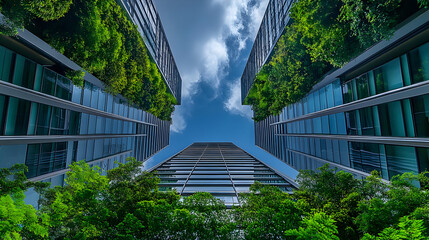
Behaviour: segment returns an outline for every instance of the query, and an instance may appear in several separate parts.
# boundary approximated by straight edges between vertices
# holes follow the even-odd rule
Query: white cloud
[[[251,16],[251,21],[249,24],[249,35],[252,41],[254,40],[258,31],[267,7],[268,3],[269,0],[261,0],[252,7],[249,11],[249,16]]]
[[[184,131],[185,128],[186,130],[187,125],[185,119],[183,109],[183,107],[179,106],[177,106],[172,116],[172,120],[171,131],[178,133],[180,133]]]
[[[246,118],[251,119],[252,115],[252,112],[250,106],[244,105],[241,104],[241,88],[240,79],[237,79],[236,81],[230,84],[228,84],[229,90],[229,95],[227,99],[224,103],[224,106],[226,110],[232,114],[234,114],[242,116]]]
[[[225,41],[218,39],[211,39],[205,44],[203,53],[204,65],[204,77],[206,81],[210,82],[212,87],[216,90],[219,86],[221,77],[223,76],[225,67],[226,67],[229,61],[228,52],[227,47]]]
[[[201,75],[200,72],[196,69],[192,69],[194,70],[189,71],[182,75],[182,98],[188,98],[198,92],[197,84],[199,83],[201,79]]]

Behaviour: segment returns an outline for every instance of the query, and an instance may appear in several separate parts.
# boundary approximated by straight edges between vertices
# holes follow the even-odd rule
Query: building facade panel
[[[222,142],[210,142],[208,143],[194,143],[176,155],[160,164],[152,169],[161,180],[159,185],[161,190],[170,190],[175,189],[181,196],[187,196],[197,192],[208,192],[220,199],[225,201],[226,205],[234,205],[239,204],[239,193],[249,192],[249,186],[257,181],[266,184],[276,185],[284,191],[290,192],[298,185],[285,176],[280,175],[263,163],[232,143]]]

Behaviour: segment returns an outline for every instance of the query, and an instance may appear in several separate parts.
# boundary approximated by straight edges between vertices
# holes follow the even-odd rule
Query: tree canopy
[[[252,185],[249,192],[240,195],[240,205],[227,209],[222,201],[207,193],[201,192],[182,198],[174,191],[160,192],[157,186],[159,180],[153,174],[141,171],[141,163],[130,157],[127,163],[119,163],[117,167],[102,175],[99,167],[92,167],[83,161],[71,164],[64,187],[47,188],[45,183],[30,183],[25,178],[25,167],[18,165],[10,169],[1,169],[0,182],[0,239],[7,239],[306,239],[372,239],[427,239],[429,235],[429,195],[427,191],[429,179],[427,171],[418,175],[407,173],[394,177],[391,182],[384,181],[375,173],[363,180],[355,179],[352,174],[333,169],[326,165],[316,171],[301,171],[297,178],[300,188],[290,195],[276,187],[259,183]],[[38,210],[24,203],[24,192],[30,188],[37,188],[41,195]]]

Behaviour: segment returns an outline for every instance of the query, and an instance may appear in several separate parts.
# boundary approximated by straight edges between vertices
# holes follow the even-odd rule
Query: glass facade
[[[388,44],[381,43],[373,46],[371,51],[365,52],[341,69],[335,69],[329,73],[300,101],[284,108],[281,114],[269,117],[262,121],[255,123],[255,144],[259,146],[296,169],[315,169],[328,162],[334,167],[351,172],[358,177],[368,176],[373,170],[378,171],[388,181],[392,176],[406,172],[421,172],[429,169],[428,155],[429,117],[429,50],[429,42],[405,26],[402,32],[409,40],[408,42],[392,41]],[[261,61],[253,71],[246,69],[242,77],[242,99],[246,97],[249,87],[243,83],[245,78],[251,84],[256,73],[265,62]],[[261,46],[256,39],[253,48],[258,50]],[[260,34],[267,34],[261,25]],[[267,10],[264,19],[272,14]],[[253,61],[251,54],[248,64]],[[264,56],[271,54],[270,50]],[[428,22],[427,18],[421,22]]]
[[[161,120],[146,112],[130,104],[120,95],[114,96],[109,94],[105,91],[102,83],[94,77],[84,81],[84,87],[74,86],[69,79],[62,75],[64,71],[60,64],[49,66],[37,62],[22,54],[13,51],[6,47],[0,45],[0,75],[4,78],[0,79],[0,168],[7,168],[16,163],[25,164],[28,168],[27,177],[33,181],[49,181],[62,184],[65,173],[72,162],[84,160],[90,164],[100,166],[104,175],[107,170],[115,167],[114,161],[124,162],[127,157],[135,157],[142,162],[169,144],[169,134],[170,122]]]
[[[181,83],[182,81],[173,56],[160,19],[152,0],[122,0],[117,2],[120,2],[127,11],[142,37],[152,57],[157,64],[163,76],[166,83],[179,104],[181,103]]]
[[[241,89],[242,103],[244,100],[252,86],[254,78],[266,61],[282,33],[290,18],[289,14],[289,10],[295,0],[269,0],[267,8],[258,32],[256,37],[241,79]]]
[[[284,191],[291,192],[296,185],[277,174],[267,166],[232,143],[221,143],[212,142],[208,143],[194,143],[170,159],[164,162],[153,170],[161,180],[159,185],[160,189],[164,191],[174,189],[183,196],[187,196],[200,191],[208,192],[220,199],[224,201],[226,205],[235,205],[239,203],[239,193],[249,192],[249,186],[256,181],[277,186]]]

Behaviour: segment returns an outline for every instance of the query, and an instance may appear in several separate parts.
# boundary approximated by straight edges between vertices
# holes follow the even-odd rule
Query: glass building
[[[42,40],[25,29],[15,37],[0,36],[0,168],[8,168],[15,164],[25,164],[28,168],[27,176],[30,181],[44,181],[51,182],[51,186],[63,185],[65,173],[69,170],[68,166],[74,162],[84,160],[91,166],[100,166],[103,175],[110,169],[116,167],[115,161],[124,162],[127,157],[133,157],[142,162],[165,147],[169,145],[170,121],[163,121],[131,104],[120,95],[114,96],[106,92],[101,81],[89,73],[85,74],[83,87],[73,85],[70,79],[64,76],[64,72],[70,69],[75,70],[81,69],[77,64],[58,52]],[[39,196],[30,190],[27,194],[26,202],[35,203]],[[171,59],[170,57],[164,60],[168,66],[175,65],[174,61],[167,64]],[[180,75],[177,84],[181,84]],[[180,95],[176,96],[180,100]]]
[[[172,157],[152,168],[150,171],[156,171],[157,176],[161,179],[159,186],[161,190],[167,190],[176,189],[179,194],[183,196],[187,196],[197,192],[208,192],[220,199],[224,201],[226,205],[234,205],[239,203],[239,193],[249,192],[249,187],[256,181],[277,186],[284,191],[290,192],[297,186],[295,182],[288,177],[272,169],[260,161],[232,143],[224,142],[209,142],[207,143],[194,143],[182,151]]]
[[[390,39],[377,43],[340,69],[335,69],[326,75],[302,100],[283,109],[281,115],[271,116],[260,122],[255,122],[255,144],[296,169],[315,169],[326,163],[341,170],[349,171],[358,177],[368,176],[375,169],[387,180],[395,175],[411,171],[416,173],[429,170],[429,102],[429,79],[429,11],[423,9],[402,24]],[[246,97],[256,73],[247,67],[253,65],[252,54],[242,77],[242,82],[249,82],[242,85],[242,99]],[[266,47],[261,50],[255,41],[252,52],[265,51]],[[258,34],[267,35],[262,25]],[[257,70],[265,63],[266,59],[259,64]],[[268,45],[268,49],[273,49],[274,43]],[[264,20],[271,12],[267,10]],[[271,5],[279,1],[270,1]]]
[[[181,102],[181,83],[182,81],[173,56],[162,25],[160,18],[152,0],[120,0],[119,2],[127,12],[131,19],[137,27],[148,49],[150,54],[156,63],[160,71],[161,72],[168,87],[175,97],[179,106]]]

